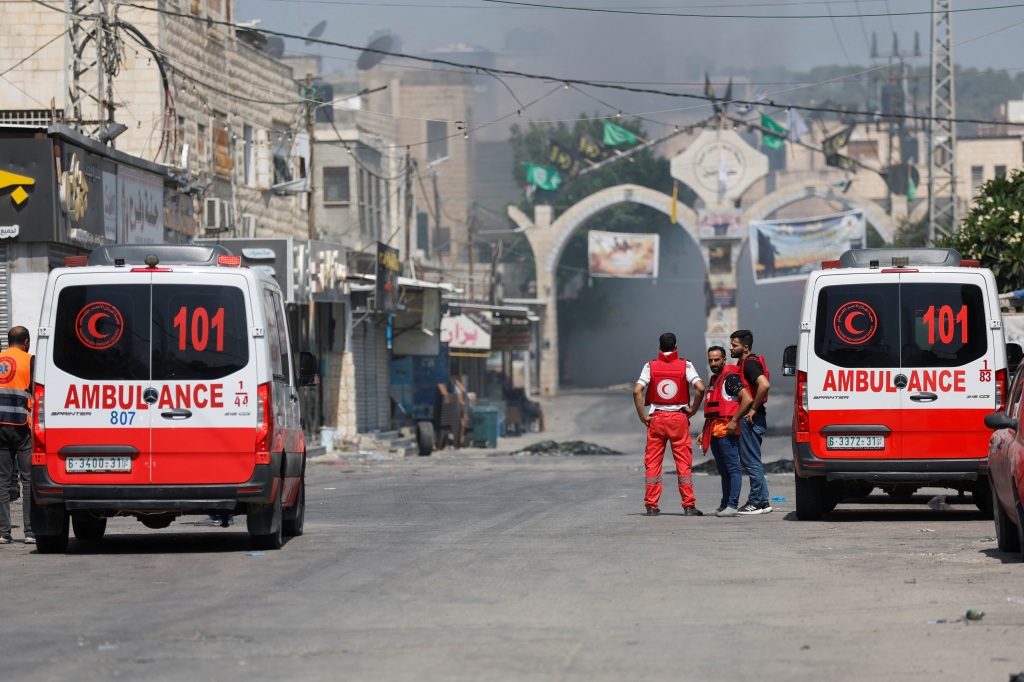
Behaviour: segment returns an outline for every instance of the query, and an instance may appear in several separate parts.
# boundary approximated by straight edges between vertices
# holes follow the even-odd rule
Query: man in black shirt
[[[738,361],[741,379],[753,399],[748,411],[741,418],[739,455],[741,463],[748,473],[750,485],[747,503],[737,511],[741,515],[753,515],[770,513],[772,509],[762,462],[761,449],[762,440],[766,430],[766,412],[765,405],[770,387],[768,370],[763,358],[752,353],[753,336],[750,330],[737,330],[730,335],[730,356]]]

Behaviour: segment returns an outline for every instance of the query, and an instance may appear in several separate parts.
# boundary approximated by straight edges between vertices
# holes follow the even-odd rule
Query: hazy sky
[[[535,42],[547,31],[548,43],[540,46],[551,58],[549,70],[553,75],[583,79],[626,78],[637,81],[682,81],[686,63],[710,59],[718,72],[727,72],[729,66],[780,65],[800,71],[819,64],[869,64],[870,35],[877,32],[880,51],[891,52],[893,31],[899,34],[901,51],[912,51],[915,31],[920,33],[922,50],[927,53],[931,26],[930,15],[839,17],[843,15],[927,12],[932,0],[768,0],[691,0],[685,1],[562,0],[559,5],[641,12],[726,14],[728,18],[648,16],[517,6],[477,0],[238,0],[239,20],[263,19],[262,27],[304,35],[321,20],[328,21],[324,38],[362,46],[376,31],[389,30],[402,38],[404,51],[414,54],[451,44],[461,43],[504,50],[510,31]],[[952,0],[955,11],[989,6],[1015,4],[1011,9],[954,12],[953,21],[954,55],[959,64],[984,68],[1024,69],[1024,3]],[[329,58],[327,68],[352,68],[352,52],[325,47],[305,48],[300,44],[289,44],[290,50],[315,50]],[[757,15],[786,15],[783,19],[742,18]],[[801,18],[797,15],[817,15],[822,18]]]

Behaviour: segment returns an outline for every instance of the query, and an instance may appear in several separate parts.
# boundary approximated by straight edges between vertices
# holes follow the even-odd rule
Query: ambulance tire
[[[824,482],[822,500],[822,513],[828,513],[834,510],[837,505],[845,498],[844,490],[838,485],[832,483]]]
[[[305,478],[303,470],[299,480],[299,490],[297,495],[295,504],[289,509],[284,511],[283,523],[283,527],[282,531],[285,536],[292,537],[301,536],[304,531],[305,497]]]
[[[994,489],[994,484],[990,483],[991,492],[994,503],[994,521],[997,544],[998,549],[1005,552],[1016,552],[1021,550],[1020,538],[1018,532],[1018,528],[1014,522],[997,501]]]
[[[432,422],[426,421],[420,421],[416,423],[416,441],[419,456],[428,456],[432,453],[434,446],[434,427]]]
[[[65,552],[68,544],[70,519],[65,509],[59,505],[40,505],[30,502],[31,524],[37,540],[37,550],[43,554],[56,554]]]
[[[106,528],[107,522],[107,518],[99,518],[91,515],[86,512],[74,512],[71,516],[71,522],[74,535],[76,539],[85,542],[96,542],[102,539]]]
[[[972,498],[974,503],[981,512],[984,518],[988,519],[993,518],[993,513],[994,503],[995,498],[992,493],[992,490],[987,476],[980,479],[972,489]]]
[[[803,478],[795,475],[796,516],[799,520],[806,521],[819,520],[823,514],[827,513],[826,504],[826,492],[825,488],[826,482],[822,477]]]
[[[250,534],[250,544],[254,550],[279,550],[283,544],[283,524],[281,500],[281,495],[277,494],[273,503],[263,506],[255,512],[250,511],[247,515],[247,527]],[[270,533],[262,532],[269,527]]]

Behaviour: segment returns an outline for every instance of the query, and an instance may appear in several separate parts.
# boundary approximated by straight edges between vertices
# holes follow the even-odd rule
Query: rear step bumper
[[[988,458],[928,459],[858,459],[818,458],[807,443],[796,443],[794,462],[796,474],[803,478],[821,476],[830,481],[868,481],[880,483],[908,483],[973,482],[988,476]]]
[[[200,511],[217,509],[231,511],[244,504],[266,504],[272,502],[280,487],[279,482],[272,474],[272,465],[255,465],[252,477],[244,483],[204,485],[63,485],[52,482],[45,466],[32,466],[32,488],[35,502],[40,505],[60,505],[69,510],[153,511]]]

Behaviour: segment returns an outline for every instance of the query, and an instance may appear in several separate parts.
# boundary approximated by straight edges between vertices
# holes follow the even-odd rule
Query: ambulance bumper
[[[822,476],[829,481],[868,481],[880,483],[932,483],[962,481],[970,482],[982,479],[988,474],[988,458],[950,459],[854,459],[818,458],[807,443],[795,443],[794,463],[796,474],[802,478]]]
[[[245,504],[268,504],[280,486],[275,485],[272,465],[255,465],[252,477],[246,482],[237,484],[137,485],[65,485],[54,483],[44,466],[32,466],[32,495],[37,505],[61,505],[68,510],[102,510],[114,512],[155,511],[198,512],[213,510],[235,510]]]

